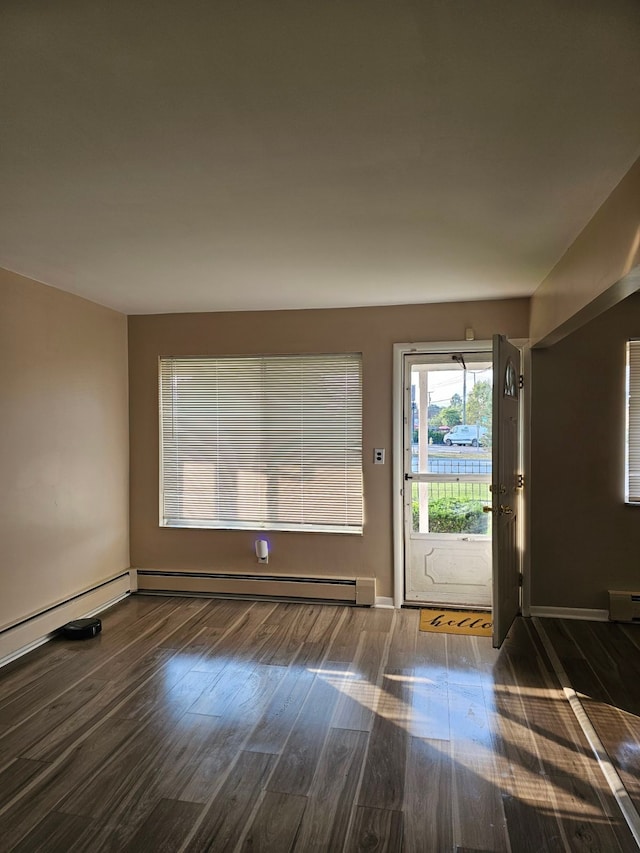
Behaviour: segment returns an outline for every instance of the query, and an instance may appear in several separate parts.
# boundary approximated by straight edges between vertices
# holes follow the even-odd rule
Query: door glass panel
[[[484,513],[482,507],[490,502],[489,485],[492,467],[492,398],[493,376],[491,359],[479,352],[452,359],[450,354],[411,363],[411,468],[413,475],[420,475],[420,483],[413,482],[412,503],[413,531],[422,533],[491,534],[491,513]],[[484,482],[460,482],[459,477],[475,476]]]
[[[492,436],[492,371],[490,362],[465,362],[464,368],[457,363],[453,370],[449,363],[411,364],[412,471],[420,473],[490,473]]]

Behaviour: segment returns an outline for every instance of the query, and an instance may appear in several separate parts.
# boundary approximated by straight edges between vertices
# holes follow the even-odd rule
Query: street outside
[[[421,473],[454,474],[490,474],[492,470],[491,450],[483,447],[476,448],[468,446],[456,446],[448,447],[444,445],[430,446],[428,453],[428,470]],[[412,444],[412,472],[417,473],[419,469],[418,460],[418,444]]]

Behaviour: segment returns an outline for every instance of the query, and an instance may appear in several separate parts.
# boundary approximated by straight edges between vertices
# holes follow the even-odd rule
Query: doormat
[[[491,637],[493,625],[491,613],[480,611],[452,610],[444,610],[432,608],[421,609],[420,622],[419,627],[421,631],[454,634]]]

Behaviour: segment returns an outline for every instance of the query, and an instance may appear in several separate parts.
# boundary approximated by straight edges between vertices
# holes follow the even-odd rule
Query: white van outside
[[[482,439],[488,432],[486,428],[476,425],[460,424],[453,427],[444,437],[444,444],[448,446],[455,445],[470,445],[476,448]]]

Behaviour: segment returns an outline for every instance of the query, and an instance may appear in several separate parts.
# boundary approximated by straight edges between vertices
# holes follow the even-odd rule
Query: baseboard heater
[[[629,622],[640,621],[640,592],[620,591],[615,591],[609,590],[609,618],[613,621]]]
[[[186,572],[139,569],[137,573],[138,592],[153,592],[198,594],[296,599],[308,599],[347,603],[372,607],[375,603],[375,578],[367,577],[340,578],[336,577],[311,577],[284,575],[265,575],[259,574]]]
[[[8,625],[0,627],[0,666],[5,664],[47,641],[63,625],[72,620],[93,615],[105,609],[129,594],[132,588],[131,572],[127,570],[113,577],[73,594],[38,611],[25,616]]]

